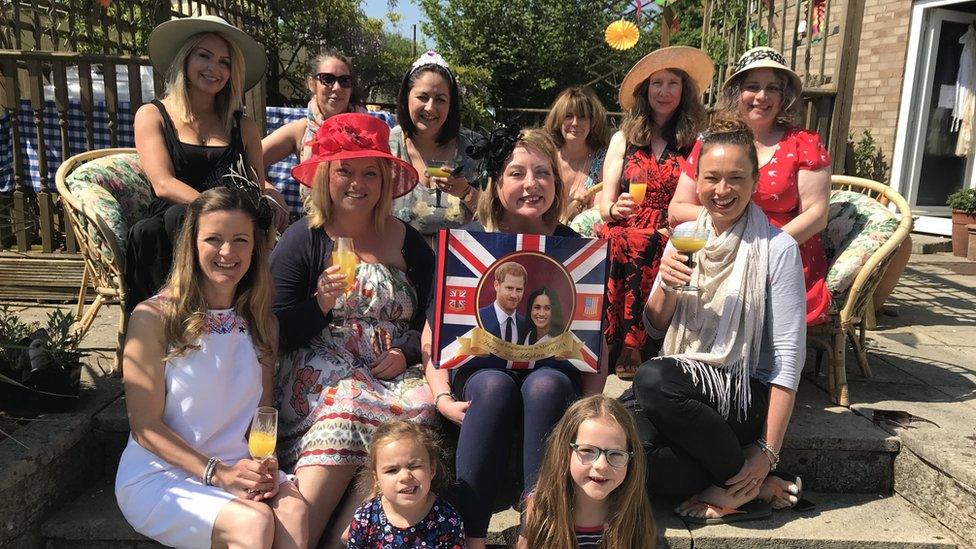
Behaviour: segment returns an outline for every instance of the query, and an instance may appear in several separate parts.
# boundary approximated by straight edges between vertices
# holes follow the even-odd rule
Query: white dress
[[[231,309],[209,311],[207,327],[200,341],[200,349],[169,361],[165,366],[165,399],[163,422],[191,446],[205,456],[217,457],[227,465],[249,456],[245,435],[262,394],[262,373],[246,322]],[[130,436],[120,460],[115,488],[118,504],[126,519],[136,531],[165,545],[183,548],[210,548],[214,520],[223,506],[236,497],[220,488],[204,485],[198,477],[166,462],[136,443]],[[287,478],[279,472],[279,484]]]

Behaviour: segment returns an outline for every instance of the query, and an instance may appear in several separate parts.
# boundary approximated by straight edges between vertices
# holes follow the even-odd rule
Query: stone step
[[[746,548],[846,549],[851,548],[947,549],[959,547],[948,530],[923,515],[898,495],[805,493],[806,497],[818,505],[813,511],[802,513],[787,511],[775,512],[771,519],[730,525],[688,527],[670,511],[671,504],[656,501],[654,507],[658,533],[656,546],[674,549]],[[58,511],[45,522],[41,531],[46,547],[70,549],[145,549],[162,547],[134,532],[124,519],[116,504],[110,478],[106,478],[96,487]],[[493,516],[488,543],[493,547],[507,547],[517,536],[518,514],[509,510]]]
[[[942,252],[951,252],[952,248],[952,242],[950,238],[940,236],[917,233],[911,234],[912,244],[912,254],[932,254]]]

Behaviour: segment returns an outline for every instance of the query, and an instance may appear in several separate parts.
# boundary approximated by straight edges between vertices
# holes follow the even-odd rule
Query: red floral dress
[[[610,268],[607,290],[608,305],[605,322],[605,335],[611,352],[609,364],[614,365],[623,347],[642,350],[648,338],[642,322],[643,309],[658,271],[660,260],[668,238],[657,231],[667,225],[667,208],[676,188],[684,163],[682,155],[670,147],[665,150],[660,159],[656,159],[649,148],[627,147],[620,192],[626,192],[631,182],[643,182],[647,184],[644,200],[637,206],[634,214],[624,220],[608,222],[598,230],[598,237],[609,240]]]
[[[780,141],[770,160],[760,168],[759,181],[752,200],[765,212],[772,226],[780,228],[799,215],[799,197],[797,175],[800,170],[815,171],[829,166],[831,162],[829,154],[822,144],[818,132],[797,128],[788,128]],[[819,235],[807,240],[799,246],[803,267],[806,290],[806,319],[808,326],[826,322],[831,299],[826,284],[827,263],[822,241]],[[695,145],[686,163],[686,174],[694,179],[701,143],[700,139]]]

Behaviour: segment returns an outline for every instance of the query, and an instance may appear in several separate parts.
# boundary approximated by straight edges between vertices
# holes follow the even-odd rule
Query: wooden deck
[[[79,254],[30,252],[0,252],[0,302],[76,303],[84,269],[84,264]]]

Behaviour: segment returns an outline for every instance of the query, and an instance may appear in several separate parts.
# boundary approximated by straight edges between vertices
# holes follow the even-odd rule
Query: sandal
[[[621,355],[614,368],[615,374],[619,379],[628,381],[633,379],[640,364],[640,357],[638,351],[626,348],[621,353]],[[637,354],[637,361],[634,360],[634,354]],[[626,354],[627,358],[623,358]]]
[[[699,500],[696,495],[685,502],[702,505],[722,515],[718,517],[697,517],[675,513],[683,520],[688,523],[702,525],[725,524],[748,521],[768,519],[773,514],[770,504],[760,499],[756,499],[744,504],[737,509],[715,505]]]

